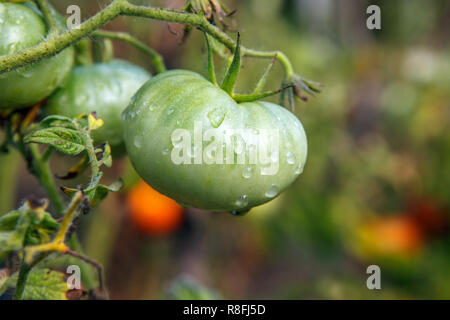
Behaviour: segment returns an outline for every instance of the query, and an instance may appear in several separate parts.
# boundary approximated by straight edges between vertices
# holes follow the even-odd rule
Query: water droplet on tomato
[[[303,165],[300,163],[296,169],[295,174],[297,174],[297,175],[302,173],[303,171]]]
[[[221,124],[223,121],[225,117],[225,114],[221,108],[216,108],[212,110],[207,114],[208,119],[209,119],[211,124],[214,128],[218,128]]]
[[[287,160],[288,164],[292,164],[291,165],[295,163],[295,157],[293,153],[289,151],[286,156],[287,156]]]
[[[242,216],[246,215],[249,211],[249,210],[240,211],[236,210],[234,210],[230,212],[232,215],[237,216]]]
[[[267,191],[265,195],[266,195],[266,197],[270,198],[274,198],[278,193],[279,192],[278,187],[274,184],[273,183]]]
[[[137,136],[134,141],[134,144],[137,148],[141,148],[142,147],[142,143],[141,138]]]
[[[246,167],[243,172],[242,176],[246,179],[247,179],[251,178],[253,169],[251,168],[253,167]]]
[[[243,195],[239,197],[235,204],[240,208],[242,208],[248,205],[248,202],[247,195]]]

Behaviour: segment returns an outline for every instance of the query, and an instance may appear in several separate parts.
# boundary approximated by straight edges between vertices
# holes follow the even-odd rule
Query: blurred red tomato
[[[148,235],[152,234],[157,235],[161,235],[171,233],[179,227],[183,219],[183,208],[173,200],[158,192],[141,180],[137,185],[130,190],[126,199],[132,221],[141,232]]]
[[[407,257],[418,253],[424,244],[424,234],[422,229],[415,219],[408,216],[396,215],[398,216],[382,217],[374,219],[362,225],[358,231],[361,248],[366,255]]]

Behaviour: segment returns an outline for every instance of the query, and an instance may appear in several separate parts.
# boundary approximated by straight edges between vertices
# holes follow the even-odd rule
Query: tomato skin
[[[105,142],[109,142],[112,147],[117,147],[123,144],[123,123],[121,119],[122,112],[129,103],[131,98],[136,92],[146,81],[150,79],[150,74],[143,69],[133,64],[120,60],[115,60],[105,63],[99,63],[88,66],[79,66],[74,68],[73,71],[65,83],[64,87],[55,92],[49,99],[46,109],[46,113],[64,115],[70,117],[75,117],[82,113],[86,114],[95,111],[98,117],[104,121],[104,126],[93,132],[94,142],[98,144]]]
[[[194,207],[216,211],[237,211],[242,212],[269,201],[289,186],[301,172],[306,161],[307,151],[306,135],[301,123],[292,113],[278,105],[266,102],[257,102],[237,104],[227,93],[212,84],[196,73],[183,70],[173,70],[159,75],[146,83],[136,94],[122,116],[125,122],[125,132],[124,137],[127,151],[133,165],[140,176],[155,189],[187,207]],[[215,128],[222,130],[234,129],[279,130],[279,171],[273,175],[261,175],[261,164],[220,164],[175,164],[170,157],[173,150],[171,135],[178,127],[193,131],[195,121],[201,121],[204,130]],[[250,170],[250,175],[245,176],[246,170]]]
[[[0,74],[0,109],[14,109],[31,106],[49,96],[64,80],[72,68],[74,59],[74,51],[71,46],[57,55],[17,69],[15,70]],[[47,29],[44,20],[34,10],[23,4],[7,3],[0,3],[0,56],[14,53],[35,45],[42,41],[47,35]]]

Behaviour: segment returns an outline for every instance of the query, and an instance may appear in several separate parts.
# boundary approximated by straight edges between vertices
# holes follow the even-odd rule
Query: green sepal
[[[222,89],[229,94],[232,95],[240,68],[241,62],[240,38],[240,34],[238,33],[236,44],[236,50],[235,48],[233,59],[231,64],[226,73],[222,83],[221,88]]]

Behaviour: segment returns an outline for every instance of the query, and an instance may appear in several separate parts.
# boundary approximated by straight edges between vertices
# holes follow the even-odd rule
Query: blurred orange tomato
[[[129,192],[126,199],[132,221],[141,232],[148,235],[152,234],[161,235],[170,233],[179,227],[183,219],[183,208],[170,198],[169,198],[155,190],[143,181],[140,181],[137,185],[132,188]]]
[[[405,257],[413,255],[419,251],[423,247],[424,241],[424,234],[422,229],[415,219],[408,216],[392,216],[388,217],[378,218],[370,221],[362,225],[359,230],[359,238],[361,246],[365,253],[371,255],[392,256]]]

